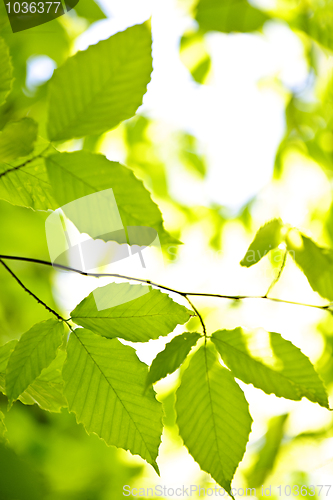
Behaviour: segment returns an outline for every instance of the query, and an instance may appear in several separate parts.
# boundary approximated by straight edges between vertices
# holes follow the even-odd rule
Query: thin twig
[[[327,304],[323,306],[275,298],[264,295],[251,296],[247,295],[231,295],[196,292],[184,292],[158,284],[149,280],[143,279],[112,273],[92,273],[83,271],[67,266],[62,265],[39,259],[24,257],[5,255],[0,255],[0,259],[22,261],[40,264],[60,269],[74,272],[81,275],[92,277],[110,277],[129,280],[147,284],[169,292],[177,294],[186,298],[192,296],[218,298],[232,300],[236,301],[248,299],[264,299],[270,301],[306,307],[316,308],[322,310],[326,310],[330,312],[331,304]]]
[[[68,324],[66,320],[55,311],[51,308],[39,298],[30,290],[25,286],[22,282],[8,266],[4,263],[2,259],[0,259],[0,262],[4,267],[17,282],[22,288],[40,304],[44,306],[47,310],[60,320]]]
[[[199,319],[203,329],[203,331],[205,338],[207,337],[207,333],[205,325],[203,319],[201,315],[190,299],[185,295],[185,297],[188,302],[192,308],[194,312],[195,312]]]

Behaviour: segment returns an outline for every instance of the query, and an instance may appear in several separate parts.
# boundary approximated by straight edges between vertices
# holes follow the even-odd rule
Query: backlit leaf
[[[59,153],[50,156],[45,160],[49,177],[53,188],[54,195],[60,207],[82,197],[112,188],[123,226],[144,226],[156,230],[162,243],[170,237],[163,227],[163,220],[159,208],[152,200],[149,192],[140,180],[135,177],[132,171],[119,163],[110,161],[104,156],[83,151],[69,153]],[[85,205],[71,206],[68,216],[80,231],[94,236],[100,218],[105,218],[105,210],[101,215],[98,206],[92,211],[89,204]],[[112,239],[124,244],[123,234],[117,236],[117,234],[102,234],[98,237],[107,241]],[[141,232],[132,237],[130,243],[139,245],[148,244],[141,241]],[[110,215],[111,221],[114,215],[110,208]]]
[[[151,339],[156,339],[160,336],[164,336],[173,331],[178,324],[185,324],[189,319],[192,312],[175,302],[166,294],[154,289],[145,294],[149,289],[141,285],[131,285],[127,283],[118,284],[112,283],[102,287],[98,288],[81,302],[71,313],[71,317],[75,323],[89,329],[100,335],[111,338],[118,337],[135,342],[145,342]]]
[[[250,267],[258,262],[271,250],[277,247],[284,241],[283,228],[283,222],[279,219],[273,219],[260,228],[257,232],[255,237],[253,241],[249,247],[244,257],[240,263],[241,265],[246,267]]]
[[[62,141],[77,137],[105,132],[113,128],[121,122],[133,116],[140,105],[150,79],[152,69],[151,46],[151,34],[146,23],[131,27],[126,30],[90,46],[87,50],[79,52],[67,60],[63,66],[55,70],[49,86],[49,104],[48,133],[51,141]]]
[[[186,332],[181,335],[175,337],[166,345],[164,350],[159,353],[153,361],[151,365],[147,379],[147,386],[153,384],[159,380],[174,372],[183,362],[193,346],[195,345],[200,337],[200,334],[191,332]]]
[[[78,422],[83,423],[88,433],[95,433],[109,445],[113,445],[130,451],[133,455],[139,455],[154,467],[158,473],[156,459],[161,438],[162,426],[162,412],[161,405],[155,398],[155,393],[151,387],[143,394],[148,370],[147,366],[138,359],[133,348],[123,345],[116,339],[106,339],[84,329],[77,329],[70,336],[68,347],[68,355],[63,372],[65,383],[65,393],[69,406],[69,410],[75,413]]]
[[[0,133],[0,162],[6,162],[11,161],[17,158],[29,155],[34,150],[34,143],[37,137],[37,132],[38,126],[36,122],[30,118],[23,118],[22,120],[15,122],[9,122]]]
[[[296,230],[291,230],[287,236],[287,245],[289,253],[290,253],[307,278],[314,291],[318,292],[321,296],[333,301],[333,251],[328,248],[324,248],[319,246],[309,238],[300,233]]]
[[[18,398],[35,379],[41,374],[42,370],[48,366],[55,357],[57,349],[61,345],[64,328],[63,324],[57,320],[52,319],[39,323],[35,325],[28,331],[22,335],[15,347],[9,359],[6,371],[6,393],[10,402]]]
[[[234,379],[230,371],[220,365],[214,352],[206,346],[202,346],[193,356],[188,367],[184,372],[177,394],[176,410],[177,414],[177,422],[181,436],[190,453],[203,470],[209,473],[213,479],[230,493],[231,482],[237,467],[243,457],[251,428],[252,419],[249,413],[248,404],[242,391]]]
[[[293,400],[299,400],[306,396],[309,400],[328,408],[327,394],[323,384],[310,361],[297,347],[277,333],[258,330],[245,333],[240,327],[233,330],[219,330],[212,335],[212,340],[221,355],[223,360],[237,378],[260,389],[269,394],[273,393],[277,396]]]

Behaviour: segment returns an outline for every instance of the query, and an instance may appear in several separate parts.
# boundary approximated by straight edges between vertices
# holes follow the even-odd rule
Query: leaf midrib
[[[108,385],[112,390],[119,401],[123,407],[126,413],[130,419],[133,423],[145,446],[149,456],[153,464],[157,463],[156,462],[152,457],[145,440],[142,435],[131,415],[125,406],[123,402],[107,377],[104,373],[101,368],[95,360],[91,353],[89,352],[87,348],[75,332],[75,330],[72,332],[80,343],[87,353],[87,354],[91,359],[98,369],[103,377],[106,381]]]

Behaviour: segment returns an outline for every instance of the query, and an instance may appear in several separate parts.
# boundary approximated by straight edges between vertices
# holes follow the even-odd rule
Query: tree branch
[[[269,301],[314,308],[331,312],[330,308],[331,304],[324,305],[322,306],[293,301],[270,297],[263,295],[256,296],[240,295],[231,295],[207,293],[195,292],[186,292],[178,290],[158,284],[149,280],[137,278],[119,274],[111,273],[92,273],[83,271],[67,266],[62,265],[39,259],[24,257],[5,255],[0,255],[0,259],[8,260],[29,262],[43,265],[77,273],[81,275],[93,277],[110,277],[128,280],[146,284],[180,295],[188,300],[188,296],[207,297],[233,300],[235,301],[249,299],[263,299]]]
[[[0,262],[3,266],[10,274],[22,288],[40,304],[44,306],[47,310],[60,320],[66,323],[66,325],[68,320],[65,319],[61,316],[55,311],[51,308],[39,298],[30,290],[25,286],[22,282],[15,274],[5,263],[0,257]]]

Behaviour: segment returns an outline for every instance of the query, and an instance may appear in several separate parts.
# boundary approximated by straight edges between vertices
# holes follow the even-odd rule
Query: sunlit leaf
[[[16,122],[9,122],[0,134],[0,162],[6,162],[11,161],[17,158],[29,155],[34,150],[34,143],[37,138],[38,125],[32,118],[24,118]]]
[[[64,332],[64,327],[62,323],[57,320],[52,319],[39,323],[35,325],[28,331],[22,335],[15,347],[9,359],[6,371],[6,393],[10,402],[18,398],[26,389],[41,373],[43,369],[47,367],[56,356],[56,352],[62,341],[62,336]]]
[[[181,436],[190,453],[204,471],[208,472],[214,480],[230,493],[231,482],[237,467],[243,457],[251,428],[252,419],[249,413],[248,404],[242,391],[235,381],[230,371],[222,367],[218,361],[215,354],[206,346],[202,346],[193,356],[188,367],[183,374],[180,387],[177,392],[176,410],[177,414],[177,422]]]
[[[249,247],[244,257],[240,263],[241,265],[246,267],[250,267],[258,262],[271,250],[279,246],[284,241],[283,226],[283,222],[279,219],[273,219],[260,228],[257,233],[253,241]]]
[[[211,68],[211,59],[208,53],[203,35],[198,32],[188,32],[183,35],[180,44],[180,57],[183,63],[188,69],[190,71],[193,78],[198,84],[203,84]]]
[[[166,346],[164,350],[159,353],[153,361],[151,365],[147,379],[147,386],[153,384],[161,379],[174,372],[183,362],[193,346],[195,345],[200,337],[200,334],[191,332],[186,332],[181,335],[174,337]]]
[[[287,244],[289,253],[290,253],[307,278],[312,288],[322,296],[332,301],[333,299],[333,251],[328,248],[324,248],[319,246],[309,238],[295,230],[291,230],[287,236]]]
[[[61,373],[66,355],[65,351],[59,350],[56,357],[47,368],[43,369],[41,373],[25,391],[18,398],[21,402],[28,405],[35,404],[45,410],[53,412],[60,412],[62,408],[67,406],[67,402],[64,396],[64,384]]]
[[[10,204],[31,208],[35,210],[45,210],[58,208],[53,198],[50,184],[44,162],[44,156],[51,152],[50,143],[42,139],[38,139],[33,152],[28,156],[14,160],[8,163],[0,163],[0,198],[12,203]]]
[[[262,485],[274,466],[280,447],[286,421],[288,414],[283,414],[271,418],[268,423],[268,427],[263,440],[262,444],[257,451],[255,455],[255,460],[253,464],[246,474],[247,482],[250,487],[258,487]]]
[[[118,337],[135,342],[145,342],[151,339],[156,339],[160,336],[164,336],[173,331],[178,324],[183,324],[189,320],[192,312],[175,302],[166,294],[154,289],[141,296],[148,289],[141,285],[131,285],[127,283],[118,284],[112,283],[97,289],[87,297],[72,311],[71,316],[74,322],[100,335],[111,338]]]
[[[27,388],[18,398],[23,403],[28,405],[37,404],[43,409],[54,412],[59,412],[61,408],[67,406],[67,402],[63,394],[63,382],[61,372],[66,355],[64,351],[58,350],[56,358],[52,361],[48,367],[44,368],[39,376]],[[17,340],[13,340],[0,347],[0,391],[6,395],[5,382],[6,378],[5,374],[10,356],[18,342]]]
[[[157,206],[152,200],[149,192],[140,180],[136,178],[131,170],[116,162],[109,161],[106,157],[84,151],[69,153],[59,153],[50,156],[45,160],[49,177],[53,188],[54,195],[60,207],[82,197],[108,189],[112,189],[122,222],[124,227],[133,226],[144,226],[156,230],[162,243],[170,237],[163,227],[163,221],[160,211]],[[100,217],[105,218],[105,212],[101,215],[97,206],[94,212],[89,211],[89,203],[86,207],[81,204],[76,207],[71,205],[70,218],[81,232],[95,234],[97,225]],[[107,241],[112,239],[124,244],[123,235],[111,234],[103,234],[98,237]],[[129,243],[143,245],[140,239],[141,233],[135,234]],[[110,213],[110,217],[115,214]]]
[[[162,426],[162,413],[161,404],[156,400],[154,391],[151,387],[144,393],[148,367],[138,359],[133,348],[123,345],[116,339],[106,339],[84,329],[77,329],[71,334],[68,346],[68,355],[63,372],[65,383],[65,393],[69,406],[69,410],[75,413],[78,422],[83,423],[88,433],[95,433],[109,445],[113,445],[130,451],[134,455],[139,455],[154,467],[158,473],[156,459],[161,438]]]
[[[102,133],[113,128],[122,121],[133,116],[140,105],[150,79],[152,69],[151,46],[151,34],[146,23],[134,26],[94,45],[68,59],[64,65],[56,70],[49,85],[49,106],[48,129],[49,138],[54,141],[65,140],[86,135]]]
[[[12,87],[13,77],[13,69],[9,52],[8,48],[4,40],[0,37],[0,66],[1,70],[0,75],[0,107],[4,103]]]
[[[198,4],[195,19],[199,24],[200,28],[206,31],[218,31],[227,33],[236,32],[250,32],[260,30],[265,22],[270,18],[267,14],[251,5],[245,0],[200,0]]]
[[[100,7],[94,0],[80,0],[76,6],[75,5],[75,10],[79,16],[83,17],[91,23],[104,19],[107,17]]]
[[[232,330],[219,330],[212,335],[212,340],[221,355],[224,362],[230,369],[236,377],[248,384],[252,384],[266,393],[293,400],[300,400],[304,397],[325,407],[329,407],[326,391],[322,382],[310,361],[297,347],[277,333],[260,330],[245,332],[240,328]]]

